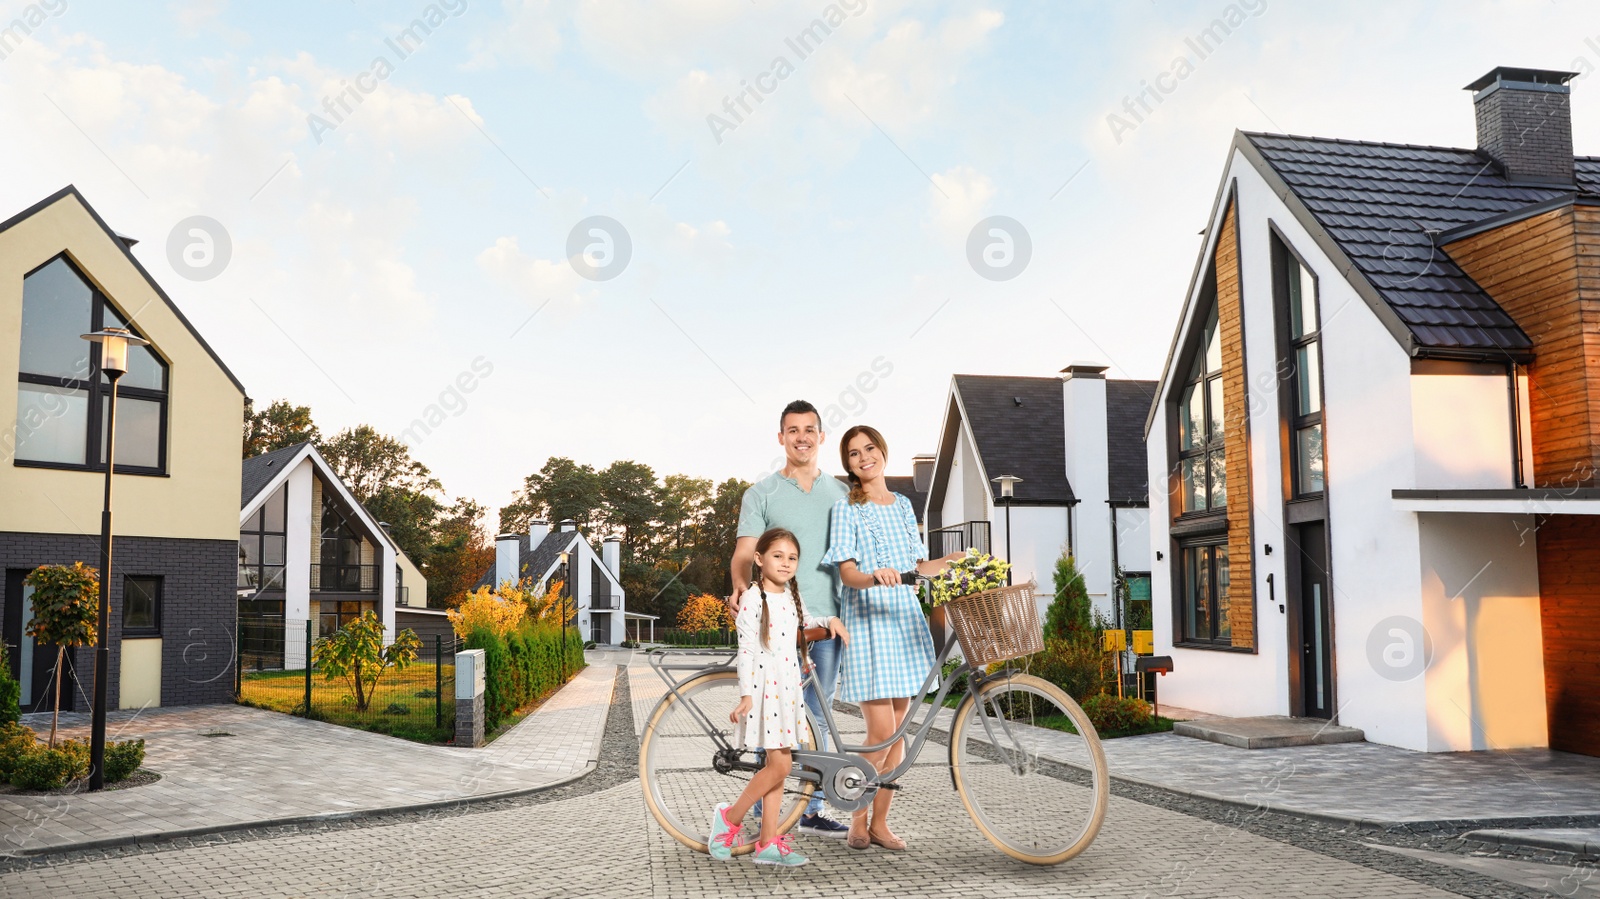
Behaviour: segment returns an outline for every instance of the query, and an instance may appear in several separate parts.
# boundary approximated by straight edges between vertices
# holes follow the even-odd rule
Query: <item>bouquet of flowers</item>
[[[983,591],[1006,586],[1010,563],[991,555],[969,548],[963,557],[950,563],[942,573],[925,581],[920,592],[923,603],[936,607],[955,599]]]

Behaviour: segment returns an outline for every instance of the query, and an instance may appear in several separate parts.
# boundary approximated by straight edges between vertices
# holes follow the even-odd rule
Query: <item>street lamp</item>
[[[562,551],[559,555],[562,573],[562,594],[558,597],[561,633],[561,661],[562,683],[566,681],[567,641],[567,599],[571,594],[571,586],[569,572],[570,552]]]
[[[1011,563],[1011,522],[1010,511],[1014,496],[1014,490],[1015,484],[1022,482],[1022,478],[1011,475],[1001,475],[991,480],[1000,484],[1000,493],[1006,509],[1006,562]],[[1008,587],[1012,582],[1011,569],[1007,568],[1007,579]]]
[[[109,599],[112,571],[112,483],[114,463],[117,381],[127,370],[129,348],[149,345],[147,341],[122,328],[104,328],[80,337],[100,346],[100,370],[109,378],[110,390],[105,439],[106,446],[104,496],[101,524],[101,557],[90,759],[90,791],[98,791],[104,789],[104,770],[109,658]]]

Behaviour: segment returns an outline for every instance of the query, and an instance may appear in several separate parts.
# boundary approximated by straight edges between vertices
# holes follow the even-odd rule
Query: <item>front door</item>
[[[1330,581],[1328,575],[1325,522],[1309,522],[1294,527],[1298,553],[1297,604],[1299,625],[1300,685],[1304,716],[1331,719],[1334,714]]]
[[[35,645],[33,639],[25,634],[32,617],[32,587],[24,584],[24,579],[34,569],[9,569],[6,573],[6,601],[3,635],[8,663],[21,688],[19,706],[23,712],[48,711],[54,707],[53,671],[57,658],[56,646]],[[61,690],[61,709],[73,709],[74,681],[71,674],[71,658],[69,654],[63,663],[68,677]]]
[[[592,633],[591,640],[597,644],[606,645],[610,643],[608,625],[609,615],[591,613],[591,619]]]

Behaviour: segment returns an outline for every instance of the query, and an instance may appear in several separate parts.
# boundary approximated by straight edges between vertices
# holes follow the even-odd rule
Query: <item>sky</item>
[[[806,397],[837,424],[872,423],[887,437],[891,470],[908,473],[912,454],[934,450],[953,373],[1051,376],[1073,361],[1101,362],[1118,378],[1158,378],[1234,129],[1461,147],[1475,146],[1469,82],[1498,64],[1579,71],[1571,101],[1577,153],[1600,154],[1600,14],[1580,0],[1324,3],[1282,1],[1121,3],[762,0],[333,0],[323,3],[13,1],[0,4],[0,219],[74,183],[113,228],[142,242],[133,250],[256,400],[308,404],[324,433],[364,423],[405,439],[451,494],[499,506],[551,455],[597,465],[630,458],[665,473],[755,479],[781,463],[775,418],[785,402]]]

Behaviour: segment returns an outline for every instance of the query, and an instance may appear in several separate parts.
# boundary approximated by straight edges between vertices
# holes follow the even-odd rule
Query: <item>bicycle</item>
[[[901,790],[899,782],[936,732],[935,724],[953,687],[965,676],[968,687],[943,731],[953,786],[979,831],[1007,856],[1035,865],[1055,865],[1074,857],[1089,846],[1101,827],[1109,799],[1109,779],[1104,754],[1092,723],[1074,700],[1053,683],[1011,667],[985,674],[962,662],[947,674],[941,673],[957,644],[949,635],[902,725],[884,743],[853,745],[842,742],[831,707],[822,712],[839,752],[816,750],[815,725],[807,707],[799,743],[778,830],[786,834],[798,821],[815,790],[823,785],[827,803],[846,814],[868,806],[878,789]],[[655,650],[647,660],[668,688],[646,721],[640,745],[640,777],[648,810],[669,835],[692,850],[706,852],[712,806],[739,792],[728,780],[761,769],[756,753],[733,746],[728,715],[740,698],[733,650]],[[881,774],[859,753],[879,751],[912,734],[901,764]],[[740,855],[755,850],[752,843],[734,851]],[[916,724],[918,707],[927,708],[921,722]],[[719,657],[719,664],[693,663]]]

